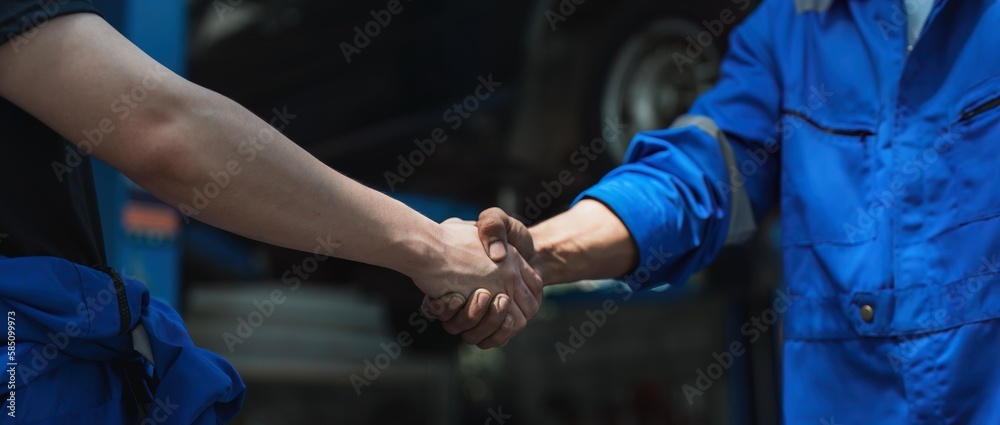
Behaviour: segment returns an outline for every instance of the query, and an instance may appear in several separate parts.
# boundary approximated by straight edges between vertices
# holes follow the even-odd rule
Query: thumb
[[[509,216],[499,208],[491,208],[482,212],[476,225],[478,229],[480,239],[489,257],[495,262],[500,262],[506,259],[507,253],[508,223]]]

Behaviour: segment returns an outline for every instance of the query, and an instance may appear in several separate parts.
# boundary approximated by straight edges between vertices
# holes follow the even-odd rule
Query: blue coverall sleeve
[[[634,239],[640,255],[639,267],[624,280],[634,287],[649,287],[665,283],[680,284],[713,259],[726,242],[736,197],[733,192],[742,190],[749,199],[748,207],[759,220],[775,202],[779,166],[777,157],[781,92],[778,73],[772,54],[771,19],[768,0],[731,33],[729,50],[724,59],[719,82],[695,102],[688,114],[711,123],[720,130],[712,134],[701,127],[687,126],[640,133],[632,140],[623,165],[613,170],[596,185],[582,193],[578,199],[591,198],[604,203],[622,220]]]

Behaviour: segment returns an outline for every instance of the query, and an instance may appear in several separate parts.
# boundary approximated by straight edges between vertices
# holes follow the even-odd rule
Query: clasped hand
[[[483,212],[477,222],[450,219],[439,225],[446,245],[439,253],[442,267],[429,275],[414,278],[414,282],[426,295],[421,308],[424,315],[441,321],[445,330],[454,335],[460,335],[463,341],[484,349],[502,346],[523,329],[539,310],[542,298],[542,279],[528,262],[534,255],[534,247],[525,225],[494,208]]]

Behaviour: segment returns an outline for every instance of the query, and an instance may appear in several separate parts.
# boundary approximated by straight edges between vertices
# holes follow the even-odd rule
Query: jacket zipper
[[[823,126],[819,124],[803,114],[793,110],[785,110],[784,113],[799,118],[816,128],[824,132],[832,134],[844,136],[861,137],[870,136],[874,135],[873,131],[863,130],[851,130],[835,129]]]
[[[93,268],[106,274],[111,278],[116,292],[118,304],[120,324],[119,335],[123,335],[127,333],[131,330],[131,314],[128,302],[127,292],[123,281],[119,273],[109,266],[105,265],[98,265]]]
[[[978,115],[979,115],[997,107],[1000,106],[1000,97],[998,97],[977,107],[970,110],[965,111],[962,115],[959,121],[967,121]]]

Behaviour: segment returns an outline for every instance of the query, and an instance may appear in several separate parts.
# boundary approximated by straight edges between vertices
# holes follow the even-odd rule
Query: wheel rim
[[[678,116],[686,111],[699,95],[710,88],[717,78],[720,57],[716,45],[719,41],[717,36],[707,48],[697,45],[703,51],[694,57],[687,54],[689,35],[693,41],[704,29],[688,21],[675,18],[664,18],[655,21],[629,37],[615,58],[610,73],[605,81],[600,107],[602,126],[607,126],[607,120],[622,123],[627,126],[625,131],[616,135],[606,131],[601,131],[608,143],[608,152],[615,161],[620,163],[634,134],[640,131],[665,128]],[[690,59],[679,67],[674,58],[674,52]]]

